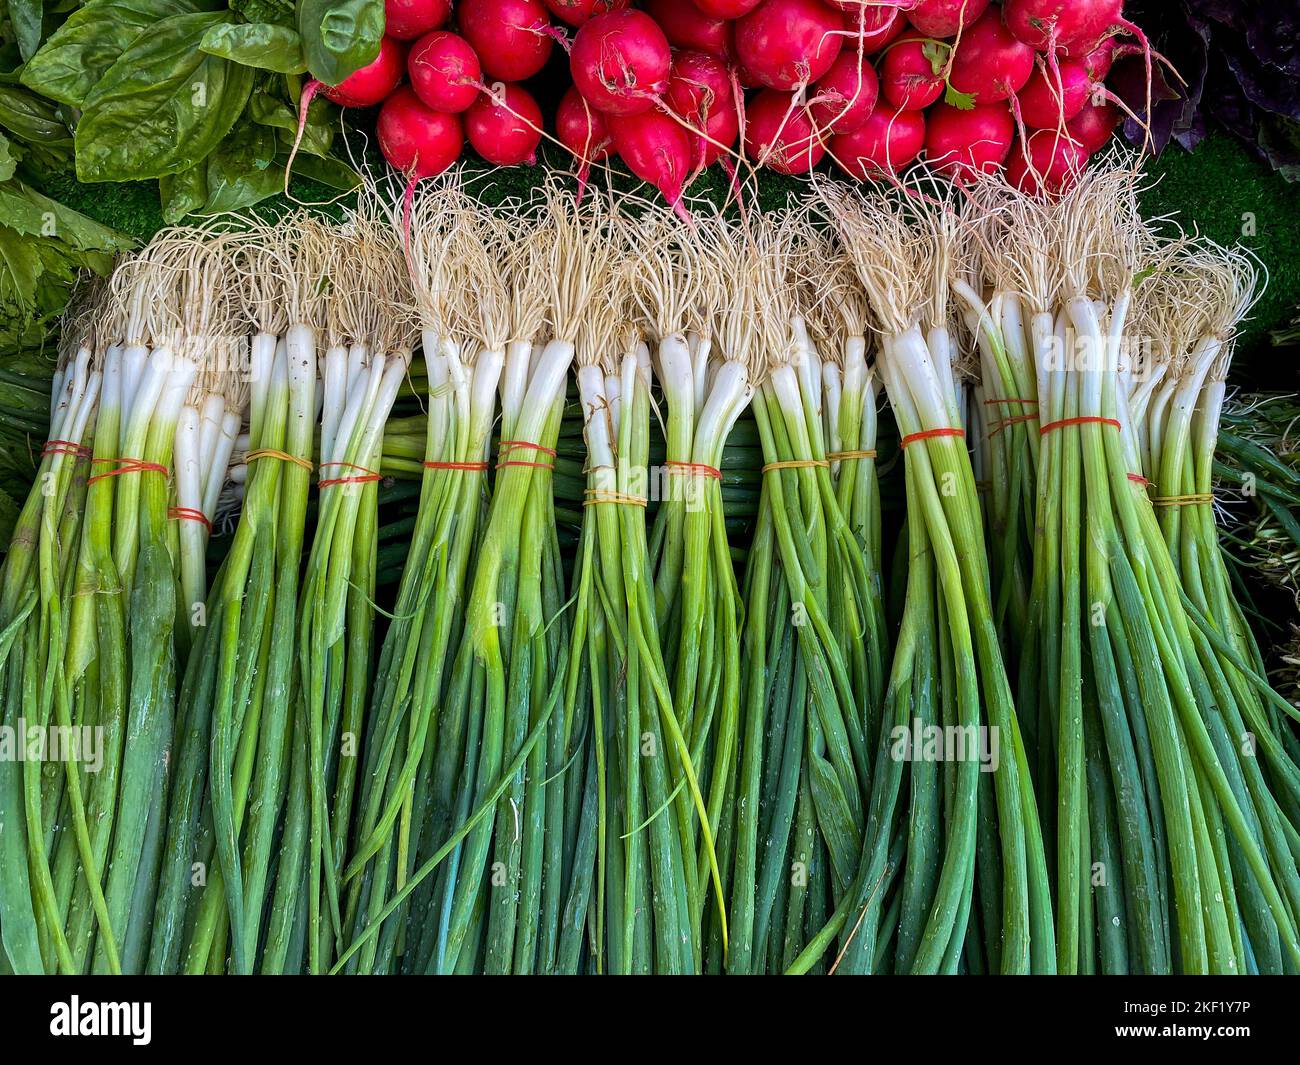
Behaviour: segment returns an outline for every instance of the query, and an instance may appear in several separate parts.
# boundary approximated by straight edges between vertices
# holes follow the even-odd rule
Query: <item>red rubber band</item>
[[[1151,484],[1148,479],[1139,474],[1131,472],[1127,474],[1127,478],[1131,481],[1145,488]]]
[[[1012,425],[1038,419],[1037,413],[1030,413],[1009,417],[1001,420],[994,425],[987,434],[990,439],[999,433],[1004,429]]]
[[[670,474],[680,471],[680,475],[691,476],[701,476],[721,480],[722,476],[720,469],[705,464],[689,462],[669,461],[664,464]]]
[[[438,469],[482,472],[488,469],[488,462],[439,462],[425,461],[421,464],[428,469]]]
[[[945,427],[928,430],[906,435],[900,441],[900,447],[905,448],[911,443],[931,438],[942,437],[966,437],[964,429],[953,427]]]
[[[40,454],[41,458],[56,455],[69,455],[83,459],[89,459],[92,453],[90,449],[71,441],[58,439],[51,439],[46,442]]]
[[[1113,426],[1117,429],[1121,429],[1121,423],[1117,420],[1099,416],[1081,416],[1048,423],[1040,427],[1040,435],[1045,435],[1052,430],[1076,425],[1089,424],[1104,424]]]
[[[200,523],[211,533],[213,528],[212,523],[201,510],[179,507],[171,507],[168,511],[168,518],[176,520],[188,520]]]
[[[319,464],[319,468],[332,467],[343,467],[361,471],[362,476],[323,479],[318,482],[318,489],[342,484],[359,483],[368,483],[382,480],[382,474],[349,462],[338,461]]]
[[[150,472],[162,473],[165,477],[169,472],[166,466],[133,458],[109,458],[92,460],[97,464],[106,464],[117,463],[118,467],[90,477],[86,482],[88,486],[103,479],[124,474]]]

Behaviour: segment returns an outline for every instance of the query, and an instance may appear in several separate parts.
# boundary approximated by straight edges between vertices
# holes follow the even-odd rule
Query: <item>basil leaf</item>
[[[77,176],[82,181],[125,181],[160,177],[190,168],[207,156],[231,129],[249,100],[255,79],[254,70],[199,51],[199,42],[210,27],[231,20],[230,12],[175,15],[160,22],[128,48],[89,94],[75,135]]]
[[[297,0],[297,26],[302,39],[308,67],[314,77],[329,85],[337,85],[358,69],[370,63],[377,57],[385,26],[385,6],[383,0]]]
[[[24,85],[51,99],[80,108],[91,89],[142,32],[168,16],[199,11],[213,6],[211,2],[190,0],[93,0],[70,16],[23,68],[21,80]]]
[[[70,138],[69,131],[59,117],[54,104],[20,86],[0,83],[0,126],[12,133],[17,139],[31,142],[46,147],[55,147],[68,144]]]
[[[226,24],[212,27],[205,33],[200,45],[202,52],[223,57],[243,65],[284,74],[301,74],[307,69],[302,54],[302,41],[296,30],[271,24]]]
[[[316,96],[308,109],[308,118],[299,147],[299,151],[322,157],[329,155],[334,140],[334,128],[330,121],[332,106],[322,96]],[[287,104],[264,92],[256,92],[250,100],[248,115],[257,123],[285,132],[290,146],[297,135],[298,121],[295,111]]]
[[[230,8],[239,14],[246,22],[271,23],[292,28],[295,24],[295,6],[293,0],[230,0]]]
[[[0,182],[6,181],[13,176],[17,165],[17,160],[12,153],[9,140],[0,134]]]
[[[334,158],[319,158],[314,156],[299,154],[294,160],[294,175],[305,177],[332,188],[343,191],[350,191],[358,187],[361,183],[360,177],[350,166]],[[277,165],[281,167],[287,165],[287,152],[277,159]]]
[[[252,205],[283,190],[284,168],[276,165],[277,145],[275,131],[247,120],[238,126],[207,159],[195,167],[160,183],[163,196],[163,218],[169,223],[176,223],[189,214],[208,215],[238,210]]]
[[[11,23],[20,54],[24,61],[31,58],[40,45],[44,12],[43,0],[8,0],[8,9]]]

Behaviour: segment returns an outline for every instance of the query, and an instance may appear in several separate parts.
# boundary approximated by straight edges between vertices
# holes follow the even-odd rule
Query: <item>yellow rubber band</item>
[[[309,473],[314,469],[313,465],[310,461],[276,449],[268,448],[261,448],[248,453],[245,461],[250,463],[263,458],[274,458],[292,463],[306,469]]]
[[[765,464],[760,471],[764,473],[774,470],[797,468],[809,468],[813,467],[828,468],[830,464],[829,460],[788,460]]]
[[[607,492],[595,489],[586,489],[587,497],[584,501],[583,506],[602,504],[620,504],[644,507],[648,506],[648,500],[643,497],[634,496],[616,492]]]
[[[1213,502],[1214,498],[1212,493],[1197,493],[1193,494],[1163,497],[1156,497],[1151,500],[1155,506],[1175,506],[1194,505]]]
[[[873,459],[877,457],[877,451],[873,449],[869,450],[863,450],[836,452],[831,453],[828,457],[828,462],[845,461],[856,459]]]

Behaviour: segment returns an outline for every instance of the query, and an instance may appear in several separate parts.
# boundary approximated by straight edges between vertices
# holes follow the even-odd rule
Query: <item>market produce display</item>
[[[1155,49],[1121,0],[230,0],[90,0],[89,4],[7,5],[0,46],[0,974],[1292,974],[1300,972],[1300,722],[1286,622],[1259,605],[1300,596],[1294,395],[1235,396],[1229,382],[1236,341],[1267,280],[1258,256],[1141,209],[1147,152],[1199,137],[1199,101],[1222,74],[1210,42],[1240,32],[1271,73],[1288,65],[1248,20],[1184,5],[1207,57],[1190,82],[1158,48],[1182,32],[1154,19]],[[69,170],[84,184],[152,180],[166,226],[138,244],[45,194]],[[1229,63],[1258,116],[1247,139],[1285,172],[1287,106],[1262,102],[1260,72]],[[485,201],[490,182],[538,163],[557,164]],[[760,200],[772,179],[791,190],[779,207]]]

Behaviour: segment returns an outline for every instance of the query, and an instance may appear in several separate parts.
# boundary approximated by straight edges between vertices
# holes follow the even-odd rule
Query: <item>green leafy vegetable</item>
[[[164,220],[173,223],[190,214],[206,215],[236,210],[252,205],[281,190],[284,178],[283,168],[276,166],[277,142],[274,130],[246,120],[238,126],[207,159],[194,167],[162,182]]]
[[[308,67],[315,78],[330,85],[336,85],[358,69],[373,61],[378,53],[385,26],[385,10],[383,0],[299,0],[297,7],[297,25],[303,41]]]
[[[43,0],[8,0],[7,5],[10,19],[21,56],[26,61],[38,50],[41,41],[44,9]]]
[[[143,32],[169,16],[210,9],[214,4],[197,0],[93,0],[73,13],[26,64],[22,73],[23,84],[48,98],[80,108],[92,88]]]
[[[267,23],[249,24],[226,24],[214,26],[205,33],[199,47],[206,53],[220,56],[245,66],[287,74],[299,74],[305,72],[302,39],[296,31],[290,28]]]
[[[231,21],[230,12],[177,15],[164,19],[130,46],[87,96],[84,113],[75,133],[77,175],[81,181],[121,181],[161,177],[191,168],[208,155],[231,129],[248,102],[256,76],[251,68],[199,51],[200,42],[211,27]]]

